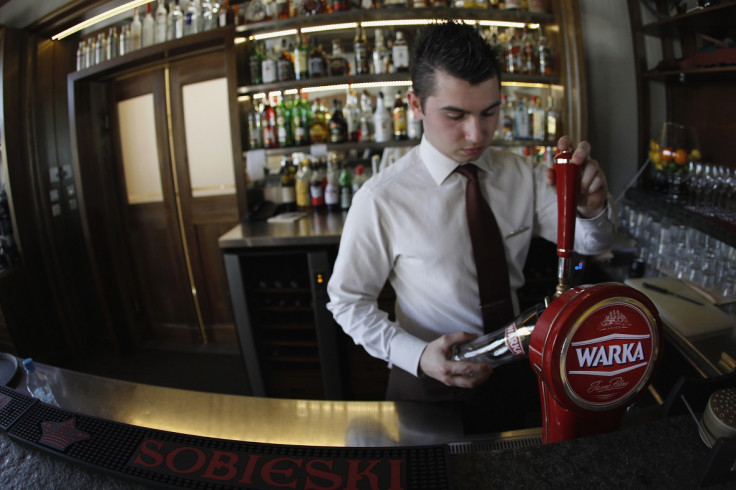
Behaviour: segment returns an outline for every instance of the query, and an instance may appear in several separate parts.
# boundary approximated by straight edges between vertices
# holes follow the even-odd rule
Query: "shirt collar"
[[[460,163],[445,156],[438,150],[427,140],[426,135],[423,135],[419,149],[422,160],[436,184],[439,186],[453,173]],[[489,172],[491,168],[489,154],[491,148],[487,148],[484,152],[474,163],[480,168]]]

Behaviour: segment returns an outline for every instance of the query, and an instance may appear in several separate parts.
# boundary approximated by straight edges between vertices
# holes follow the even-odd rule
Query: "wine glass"
[[[672,201],[680,201],[682,197],[682,187],[687,178],[689,163],[699,161],[701,157],[697,135],[695,128],[673,122],[665,122],[662,126],[660,141],[660,160],[666,172],[668,185],[668,198]]]

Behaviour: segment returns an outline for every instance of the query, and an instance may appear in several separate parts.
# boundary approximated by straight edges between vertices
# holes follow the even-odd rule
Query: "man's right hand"
[[[454,361],[450,360],[453,346],[460,343],[464,343],[474,339],[476,335],[464,332],[459,332],[454,334],[444,335],[428,344],[420,359],[420,369],[426,375],[438,380],[448,386],[454,386],[466,388],[473,388],[485,382],[490,376],[493,370],[490,365],[482,363]]]

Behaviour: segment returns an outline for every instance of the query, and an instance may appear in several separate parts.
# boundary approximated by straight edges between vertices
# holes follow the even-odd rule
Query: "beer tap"
[[[579,192],[580,166],[572,162],[572,151],[564,151],[557,154],[554,158],[554,168],[558,199],[558,225],[557,244],[558,266],[558,283],[556,287],[555,297],[559,297],[563,293],[569,289],[568,281],[570,274],[570,265],[574,244],[577,197]]]

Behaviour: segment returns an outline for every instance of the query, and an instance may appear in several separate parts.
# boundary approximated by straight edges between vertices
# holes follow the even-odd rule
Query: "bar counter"
[[[234,452],[234,441],[263,442],[272,453],[278,449],[303,451],[306,445],[325,455],[334,446],[353,455],[362,448],[373,448],[371,458],[379,459],[382,452],[431,451],[443,455],[433,467],[418,467],[428,480],[419,487],[408,474],[402,488],[441,488],[684,488],[697,488],[702,470],[711,452],[701,441],[694,420],[688,416],[665,418],[633,411],[628,419],[629,426],[616,432],[542,446],[538,429],[466,436],[451,406],[402,405],[391,402],[343,402],[265,399],[194,392],[136,384],[40,365],[40,369],[49,376],[54,393],[64,412],[32,401],[47,417],[37,420],[76,421],[78,430],[86,431],[97,418],[141,428],[200,436],[206,447],[217,447],[218,441]],[[170,487],[173,480],[145,480],[146,472],[137,471],[134,478],[74,460],[72,451],[17,440],[16,422],[0,435],[0,449],[3,453],[1,472],[4,488],[129,488]],[[97,442],[114,452],[125,446],[128,436],[113,436]],[[193,488],[232,488],[235,482],[191,481]],[[11,386],[24,387],[24,377],[19,374]],[[74,443],[70,447],[94,442],[95,432],[86,440]],[[118,455],[131,466],[134,454]],[[364,479],[358,488],[369,488],[370,478]],[[256,483],[245,488],[271,488]],[[440,474],[439,481],[425,475]]]

